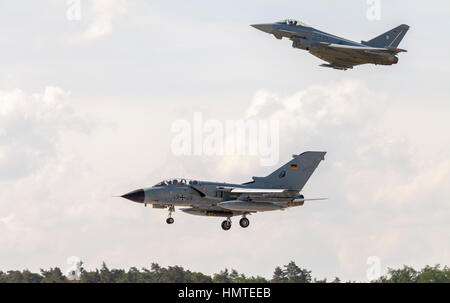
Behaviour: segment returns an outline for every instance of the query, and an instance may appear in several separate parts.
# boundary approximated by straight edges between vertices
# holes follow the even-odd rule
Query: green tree
[[[248,283],[268,283],[269,281],[263,277],[259,276],[253,277],[254,276],[250,277],[249,277],[245,279],[245,282]]]
[[[231,271],[229,275],[230,281],[230,282],[235,283],[239,283],[239,282],[241,279],[242,278],[237,271],[238,270],[232,269],[231,270]],[[244,281],[245,280],[245,276],[243,276]]]
[[[293,260],[289,264],[285,265],[284,273],[289,283],[310,283],[312,279],[311,276],[311,271],[305,270],[307,269],[302,269],[297,266]]]
[[[139,281],[137,282],[144,283],[153,283],[157,282],[157,280],[154,272],[144,267],[143,269],[142,267],[142,271],[140,274]]]
[[[274,273],[271,282],[274,283],[284,283],[288,281],[287,277],[286,276],[284,271],[278,266],[277,266],[274,271]]]
[[[162,282],[169,283],[184,283],[185,281],[185,272],[183,268],[179,266],[169,266],[168,268],[163,270]]]
[[[131,267],[127,273],[126,272],[126,276],[125,281],[128,283],[134,283],[141,282],[140,279],[141,274],[139,270],[135,267]]]
[[[151,266],[151,272],[153,275],[154,282],[161,282],[161,277],[162,273],[161,272],[162,268],[156,263],[152,263]]]
[[[45,270],[41,269],[41,276],[43,276],[42,283],[63,283],[68,282],[68,281],[61,271],[58,267],[54,267],[56,268],[50,268],[50,270]]]
[[[13,270],[9,270],[11,271],[8,271],[6,276],[5,277],[5,282],[8,283],[23,283],[23,276],[21,272],[19,271]]]
[[[378,279],[377,282],[386,283],[413,283],[417,282],[417,279],[418,273],[414,268],[403,265],[405,266],[401,269],[396,269],[388,268],[388,272],[387,276],[383,276]]]
[[[114,282],[113,276],[110,271],[105,262],[103,262],[100,271],[100,282],[103,283],[110,283]]]
[[[333,281],[330,283],[341,283],[341,282],[340,278],[336,277],[335,277]]]
[[[36,273],[33,273],[28,270],[24,270],[22,273],[23,283],[41,283],[43,279],[44,278],[40,275]]]
[[[111,282],[116,283],[124,283],[129,282],[128,280],[128,276],[125,270],[121,269],[113,269],[111,270],[110,271],[110,276]],[[131,281],[134,282],[136,281]]]
[[[231,281],[229,274],[228,269],[224,269],[226,270],[220,271],[220,272],[213,275],[213,277],[212,281],[215,283],[230,283]]]
[[[153,283],[157,282],[176,283],[265,283],[269,282],[263,277],[257,276],[253,276],[247,277],[234,269],[229,270],[227,269],[213,275],[213,277],[197,272],[192,272],[180,266],[170,266],[166,268],[160,266],[156,263],[152,263],[150,270],[142,267],[142,272],[135,267],[131,267],[128,271],[121,269],[109,269],[104,261],[100,270],[90,271],[86,271],[83,267],[80,269],[81,275],[80,282],[85,283],[134,283],[138,282]],[[395,269],[389,268],[387,274],[374,282],[385,283],[450,283],[450,269],[447,265],[442,268],[439,264],[434,266],[426,266],[418,271],[411,267],[405,265],[400,269]],[[65,283],[69,282],[58,267],[47,270],[40,269],[40,274],[34,273],[28,270],[21,271],[13,270],[6,272],[0,271],[0,283]],[[276,267],[272,278],[270,282],[277,283],[282,283],[286,282],[295,283],[327,283],[327,278],[321,279],[314,278],[312,281],[311,272],[298,266],[292,261],[282,267]],[[341,283],[340,278],[336,277],[331,283]],[[349,281],[345,283],[354,283],[357,281]]]
[[[429,266],[424,267],[418,274],[417,278],[417,282],[422,283],[450,283],[450,270],[446,265],[441,271],[439,263],[433,267]]]
[[[211,277],[198,272],[188,272],[188,276],[187,281],[190,283],[212,283],[212,279]]]
[[[80,282],[83,283],[100,283],[101,279],[98,269],[94,270],[96,271],[90,272],[86,271],[82,271],[81,274]]]

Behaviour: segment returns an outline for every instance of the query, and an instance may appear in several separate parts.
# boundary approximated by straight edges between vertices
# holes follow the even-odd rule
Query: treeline
[[[121,269],[109,269],[105,263],[102,264],[101,268],[90,271],[85,270],[81,263],[79,275],[79,280],[72,280],[65,276],[58,267],[52,268],[48,270],[41,269],[39,273],[33,273],[28,270],[20,271],[9,271],[5,273],[0,270],[0,283],[113,283],[339,283],[342,281],[337,277],[333,280],[311,278],[311,271],[298,267],[292,260],[290,263],[281,267],[276,267],[271,279],[267,279],[259,276],[254,277],[252,276],[248,277],[243,274],[239,274],[235,269],[230,270],[226,269],[210,276],[197,272],[186,270],[182,267],[178,266],[170,266],[166,268],[162,267],[155,263],[152,263],[150,269],[144,268],[140,270],[134,267],[130,268],[128,271]],[[393,269],[389,268],[387,275],[381,277],[377,280],[371,282],[380,283],[450,283],[450,268],[446,266],[442,268],[439,264],[433,267],[427,266],[419,270],[406,266],[400,269]]]

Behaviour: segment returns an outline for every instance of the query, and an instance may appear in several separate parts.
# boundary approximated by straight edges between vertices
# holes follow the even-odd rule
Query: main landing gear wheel
[[[239,223],[242,228],[246,228],[248,227],[250,223],[248,219],[244,217],[240,219]]]
[[[172,205],[173,206],[169,206],[169,215],[167,219],[166,218],[166,223],[168,224],[172,224],[174,223],[174,219],[172,218],[172,214],[175,210],[174,206]]]
[[[174,223],[174,219],[172,217],[168,217],[170,218],[167,218],[166,222],[168,223],[166,224],[173,224]]]
[[[228,230],[231,228],[231,222],[230,220],[226,220],[224,221],[223,221],[221,225],[223,230],[227,231]]]

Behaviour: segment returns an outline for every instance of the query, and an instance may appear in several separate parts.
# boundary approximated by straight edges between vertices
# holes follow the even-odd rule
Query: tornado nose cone
[[[143,189],[139,189],[134,191],[133,191],[123,195],[120,197],[136,202],[143,203],[145,199],[145,193]]]
[[[273,30],[273,28],[272,24],[252,24],[254,25],[250,25],[253,27],[264,32],[271,34]]]

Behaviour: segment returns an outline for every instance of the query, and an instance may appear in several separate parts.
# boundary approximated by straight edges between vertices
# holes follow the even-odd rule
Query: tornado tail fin
[[[308,151],[298,155],[294,155],[292,160],[291,160],[267,176],[262,178],[254,177],[254,182],[265,188],[276,188],[298,190],[300,191],[305,185],[321,161],[324,160],[325,152]]]

